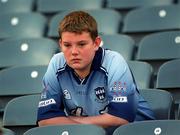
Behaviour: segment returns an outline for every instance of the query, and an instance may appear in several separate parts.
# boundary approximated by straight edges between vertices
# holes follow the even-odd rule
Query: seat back
[[[47,21],[45,17],[42,15],[38,13],[29,12],[23,13],[17,13],[13,12],[15,13],[0,14],[0,28],[1,30],[0,35],[0,39],[12,38],[23,37],[41,37],[45,35],[45,30],[47,25]]]
[[[0,128],[0,134],[3,135],[15,135],[15,133],[11,130],[7,128]]]
[[[34,0],[25,0],[27,1],[21,0],[1,0],[0,3],[0,14],[10,13],[19,12],[32,12],[34,8]]]
[[[136,41],[137,43],[146,35],[154,32],[172,30],[179,30],[180,28],[180,24],[179,26],[180,20],[180,9],[178,5],[168,5],[164,6],[158,6],[146,7],[133,10],[129,12],[128,13],[123,20],[123,27],[122,31],[123,33],[127,33],[133,37]],[[152,21],[149,20],[153,20],[153,24]]]
[[[22,134],[27,130],[31,128],[36,126],[37,115],[38,103],[40,99],[40,94],[36,94],[38,95],[31,95],[23,96],[15,98],[8,102],[8,104],[6,105],[3,117],[3,126],[7,128],[12,130],[13,131],[17,134]]]
[[[46,0],[38,0],[36,4],[37,4],[37,11],[45,14],[52,14],[66,10],[70,10],[85,9],[99,9],[103,7],[103,0],[92,0],[88,1],[80,0],[51,0],[52,1]]]
[[[145,62],[137,61],[127,61],[128,64],[131,70],[135,80],[137,84],[137,87],[140,88],[150,88],[152,84],[152,83],[151,79],[152,81],[153,70],[151,65]]]
[[[53,135],[51,134],[56,135],[105,135],[105,132],[103,128],[93,125],[87,125],[89,124],[84,125],[84,124],[79,125],[75,124],[77,125],[55,125],[40,127],[33,128],[24,133],[23,135]]]
[[[30,66],[16,67],[5,69],[1,71],[0,72],[0,112],[3,112],[6,105],[10,100],[16,97],[24,95],[36,94],[41,93],[42,89],[43,91],[42,79],[46,71],[47,67],[47,65],[41,65],[37,66]]]
[[[132,60],[134,59],[135,51],[135,44],[134,40],[130,37],[126,35],[120,34],[113,34],[111,35],[103,35],[101,36],[102,40],[102,45],[103,43],[102,47],[108,49],[119,52],[125,59],[126,60]]]
[[[180,127],[180,121],[178,120],[153,120],[151,121],[146,121],[136,122],[124,125],[119,127],[114,131],[113,135],[136,135],[134,134],[141,135],[178,135],[180,131],[179,125]]]
[[[171,93],[167,91],[158,89],[139,89],[140,93],[149,104],[153,111],[154,111],[156,119],[158,120],[167,119],[172,119],[170,118],[174,115],[173,112],[173,99]],[[157,100],[158,98],[158,102],[157,104]]]
[[[173,1],[171,0],[150,0],[152,1],[146,0],[141,1],[139,0],[107,0],[105,7],[108,8],[115,9],[119,11],[119,12],[123,14],[123,16],[126,16],[128,12],[136,8],[141,8],[151,6],[169,5],[173,4]]]
[[[146,36],[140,41],[137,54],[137,58],[136,59],[141,61],[145,61],[151,64],[154,70],[154,74],[156,75],[159,68],[163,63],[168,61],[174,59],[180,58],[180,45],[179,47],[180,42],[179,37],[180,31],[170,31],[166,32],[161,32],[153,34]]]
[[[180,90],[179,92],[180,88],[180,59],[175,59],[177,60],[172,60],[165,63],[160,67],[158,72],[157,75],[157,79],[156,88],[168,90],[170,92],[171,92],[174,98],[175,102],[179,103],[180,99]]]
[[[56,42],[51,39],[45,38],[20,38],[18,39],[11,39],[0,42],[0,68],[5,68],[15,66],[37,65],[47,65],[49,62],[52,56],[57,52],[58,46]]]

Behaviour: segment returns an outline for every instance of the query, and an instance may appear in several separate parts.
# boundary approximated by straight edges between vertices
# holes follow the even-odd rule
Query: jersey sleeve
[[[108,108],[108,113],[115,116],[125,119],[130,122],[134,121],[136,115],[138,103],[136,96],[136,86],[133,80],[133,78],[130,70],[125,60],[119,55],[115,55],[112,60],[110,65],[111,65],[108,72],[108,90],[109,88],[108,97],[109,101]]]
[[[54,117],[65,116],[64,109],[62,101],[62,94],[60,89],[61,89],[56,75],[57,69],[56,60],[57,62],[55,55],[51,60],[48,67],[47,71],[44,76],[43,79],[43,86],[44,88],[41,94],[41,98],[38,107],[38,114],[37,121],[39,121],[45,119],[53,118]]]

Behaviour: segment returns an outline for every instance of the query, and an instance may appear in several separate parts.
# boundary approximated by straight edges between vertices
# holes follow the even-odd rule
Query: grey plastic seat
[[[167,90],[157,89],[139,89],[140,93],[149,104],[153,111],[154,111],[156,119],[159,120],[166,119],[170,119],[174,118],[174,114],[173,110],[174,105],[173,98],[170,92],[166,91]]]
[[[151,84],[152,82],[151,81],[153,73],[153,70],[151,65],[145,62],[137,61],[127,61],[128,64],[131,70],[135,80],[137,84],[137,87],[140,88],[150,88],[152,84]]]
[[[8,102],[9,101],[14,98],[19,96],[26,95],[42,93],[40,92],[43,90],[42,79],[46,71],[47,67],[47,65],[39,65],[37,66],[30,66],[14,67],[2,70],[1,72],[0,70],[0,112],[4,113],[3,112],[5,107]]]
[[[7,128],[15,132],[15,134],[20,135],[21,135],[26,131],[29,129],[37,126],[36,123],[37,115],[38,103],[40,99],[40,94],[36,94],[38,95],[31,95],[23,96],[15,98],[8,102],[5,109],[3,119],[3,127]]]
[[[84,10],[87,12],[95,18],[98,24],[98,30],[100,34],[116,34],[118,33],[121,26],[121,14],[114,10],[106,9],[99,9],[95,10],[95,9],[93,10]],[[68,11],[61,12],[55,15],[51,18],[48,30],[48,37],[56,38],[60,37],[58,35],[58,30],[57,30],[59,23],[64,17],[64,16],[73,11],[68,10]]]
[[[157,79],[156,88],[165,89],[172,93],[174,97],[175,101],[180,101],[180,59],[175,59],[177,60],[172,60],[165,63],[159,68],[157,75]]]
[[[140,41],[137,54],[137,60],[149,62],[153,67],[154,71],[155,76],[156,75],[159,68],[163,63],[168,61],[174,59],[180,58],[180,35],[180,31],[169,31],[167,32],[162,32],[156,33],[146,36]]]
[[[30,129],[23,134],[24,135],[53,135],[51,134],[56,135],[105,135],[105,133],[104,129],[98,126],[85,124],[81,124],[79,125],[75,124],[73,125],[55,125],[40,127],[38,127]]]
[[[160,31],[175,30],[179,30],[180,28],[180,9],[178,5],[168,5],[164,6],[158,6],[146,7],[133,10],[129,12],[128,13],[125,17],[123,23],[124,24],[122,30],[123,33],[127,33],[135,38],[136,42],[140,42],[138,41],[144,36],[151,33]]]
[[[45,32],[47,24],[47,19],[42,15],[38,13],[33,12],[21,13],[17,13],[13,12],[15,13],[0,14],[0,31],[1,29],[0,35],[0,39],[12,38],[23,37],[41,37],[45,35]]]
[[[52,14],[60,12],[65,10],[69,10],[84,9],[99,9],[103,7],[103,2],[105,1],[101,0],[92,0],[88,1],[80,0],[54,0],[48,1],[50,0],[38,0],[37,3],[37,11],[45,14]]]
[[[0,128],[0,134],[3,135],[15,135],[15,133],[11,130],[7,128]]]
[[[5,68],[15,66],[35,65],[44,65],[48,64],[52,56],[56,53],[58,49],[58,45],[57,44],[54,40],[46,38],[15,38],[13,39],[5,40],[1,42],[0,43],[0,68]]]
[[[34,9],[34,0],[25,0],[27,1],[21,0],[1,0],[0,3],[0,14],[8,13],[21,12],[32,12]]]
[[[102,40],[102,47],[105,48],[115,51],[119,52],[126,60],[132,60],[134,59],[135,51],[135,43],[133,39],[127,35],[119,34],[113,34],[109,35],[103,35],[101,36]]]
[[[146,121],[136,122],[121,126],[118,128],[116,130],[113,134],[114,135],[146,135],[178,135],[180,132],[180,127],[179,129],[180,123],[180,121],[178,120],[154,120],[150,121]]]
[[[170,5],[174,3],[173,2],[172,0],[147,0],[140,1],[142,0],[107,0],[106,8],[107,6],[107,8],[111,8],[116,9],[121,11],[121,10],[125,9],[130,11],[131,10],[135,8],[145,7],[152,6],[166,5]]]
[[[176,118],[180,119],[180,59],[175,59],[177,60],[173,60],[166,62],[162,65],[160,67],[157,74],[157,79],[156,88],[164,89],[170,92],[173,96],[175,104],[174,113],[175,111],[175,118]]]

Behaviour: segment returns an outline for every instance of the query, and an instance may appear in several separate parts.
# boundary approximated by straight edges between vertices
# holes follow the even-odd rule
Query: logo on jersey
[[[128,101],[127,97],[125,96],[117,96],[119,97],[114,96],[112,100],[112,102],[125,103],[129,102]]]
[[[71,96],[68,90],[64,90],[63,92],[64,96],[64,98],[69,100],[70,98],[71,100]]]
[[[106,96],[106,93],[104,87],[97,87],[97,88],[93,90],[95,90],[95,94],[98,99],[100,100],[104,100]]]

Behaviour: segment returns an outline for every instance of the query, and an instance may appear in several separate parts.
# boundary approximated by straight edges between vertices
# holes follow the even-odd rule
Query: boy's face
[[[81,77],[85,75],[89,74],[91,65],[96,51],[98,50],[101,40],[98,36],[94,42],[88,32],[83,32],[80,34],[69,32],[63,32],[59,41],[60,47],[61,47],[61,51],[63,52],[68,65],[75,70],[77,74]]]

